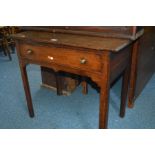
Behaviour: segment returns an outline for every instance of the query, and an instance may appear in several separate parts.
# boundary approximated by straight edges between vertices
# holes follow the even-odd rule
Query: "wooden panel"
[[[132,42],[128,39],[108,38],[91,36],[87,36],[83,35],[83,36],[76,34],[78,35],[72,34],[56,33],[40,32],[28,31],[26,32],[19,33],[15,35],[12,36],[16,39],[19,39],[25,41],[33,42],[34,41],[39,43],[40,44],[48,44],[66,47],[77,48],[96,50],[105,50],[109,51],[109,50],[113,52],[117,52]]]
[[[87,31],[102,32],[115,32],[127,34],[132,34],[133,32],[133,26],[21,26],[20,29],[26,31],[34,30],[37,31],[48,31],[48,32],[53,30],[54,29],[59,29],[70,30],[81,31],[79,30],[83,31]]]
[[[130,53],[132,49],[132,46],[129,46],[125,48],[118,53],[114,54],[112,52],[111,57],[111,78],[110,76],[111,80],[111,83],[114,82],[114,78],[115,80],[117,76],[118,77],[123,71],[127,65],[130,60]]]
[[[138,97],[138,96],[146,85],[152,76],[155,71],[155,27],[145,27],[145,31],[143,36],[140,41],[139,52],[139,56],[137,70],[137,78],[136,85],[135,98]]]
[[[54,47],[52,48],[44,46],[36,46],[28,44],[21,44],[20,47],[21,51],[20,52],[21,57],[38,62],[45,62],[49,64],[53,64],[52,63],[70,67],[73,68],[80,68],[81,70],[85,70],[100,71],[101,69],[101,59],[100,55],[95,54],[91,52],[80,52],[80,50],[69,50],[62,48],[56,48]],[[31,53],[28,52],[30,51]]]
[[[139,27],[135,26],[23,26],[19,28],[23,31],[30,31],[30,30],[43,32],[57,32],[66,33],[75,34],[88,35],[106,37],[123,38],[125,38],[132,39],[136,37],[137,32],[140,32],[142,29],[142,27],[138,26]]]
[[[75,77],[77,78],[71,76],[71,74],[62,73],[62,74],[57,75],[61,81],[60,84],[61,82],[61,86],[62,90],[61,94],[66,95],[70,95],[76,88],[79,84],[78,77]],[[42,86],[49,88],[55,91],[57,90],[56,79],[55,73],[52,69],[44,67],[41,66],[41,70],[42,82]]]

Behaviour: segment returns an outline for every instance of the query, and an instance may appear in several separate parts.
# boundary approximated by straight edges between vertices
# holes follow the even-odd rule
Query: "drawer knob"
[[[53,60],[54,58],[52,56],[48,56],[48,59]]]
[[[80,60],[81,65],[82,64],[86,64],[87,60],[83,58],[81,59]]]
[[[33,51],[29,49],[28,51],[27,49],[27,54],[29,55],[33,53]]]

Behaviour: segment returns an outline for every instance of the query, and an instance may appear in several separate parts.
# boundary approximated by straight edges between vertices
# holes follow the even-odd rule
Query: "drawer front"
[[[36,62],[41,63],[41,62],[54,64],[67,66],[73,68],[79,68],[83,70],[87,70],[100,71],[101,69],[101,56],[94,53],[84,51],[69,49],[60,48],[43,46],[38,46],[26,44],[21,44],[20,47],[20,56],[29,60],[35,61]]]

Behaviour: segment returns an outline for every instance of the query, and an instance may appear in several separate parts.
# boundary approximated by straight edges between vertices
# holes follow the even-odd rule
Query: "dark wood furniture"
[[[142,28],[143,27],[139,27],[119,26],[74,26],[30,26],[24,26],[20,27],[21,32],[22,31],[30,31],[49,32],[56,32],[73,34],[77,34],[93,36],[104,37],[123,38],[134,40],[141,34],[139,33],[143,33]],[[67,76],[66,77],[55,74],[55,72],[51,69],[45,67],[41,67],[42,82],[42,86],[46,87],[51,88],[54,90],[58,90],[57,89],[56,81],[58,75],[59,76],[59,80],[62,85],[60,94],[71,94],[72,91],[76,88],[79,83],[76,81],[80,79],[78,78],[73,78],[76,79],[75,81],[71,78]],[[87,85],[87,79],[83,78],[81,80],[80,81],[83,88],[82,92],[84,93],[82,94],[87,94],[88,90]]]
[[[111,83],[113,83],[116,78],[122,74],[123,74],[122,94],[121,101],[121,108],[120,115],[124,117],[125,110],[126,100],[128,89],[128,85],[130,62],[130,56],[132,49],[132,44],[131,38],[125,37],[119,38],[114,38],[109,36],[99,37],[93,34],[89,36],[83,35],[83,33],[79,34],[75,33],[65,33],[65,31],[61,29],[62,30],[52,30],[52,33],[46,32],[25,32],[17,34],[13,36],[15,38],[17,50],[23,82],[30,116],[33,117],[34,113],[32,103],[26,70],[26,65],[30,63],[35,64],[49,68],[51,68],[56,72],[67,72],[85,77],[91,78],[100,88],[100,103],[99,124],[99,128],[107,128],[108,116],[108,108],[109,88]],[[58,79],[57,83],[58,91],[61,86]]]
[[[1,26],[0,29],[0,46],[2,47],[5,57],[7,55],[9,58],[9,60],[12,60],[11,53],[9,48],[8,37],[7,39],[8,32],[8,28],[4,26]]]
[[[15,44],[14,40],[10,37],[12,34],[15,34],[19,32],[19,28],[16,26],[7,26],[7,38],[8,44],[13,54],[15,51]]]
[[[56,73],[53,69],[41,66],[41,72],[42,82],[41,86],[47,88],[51,89],[52,90],[57,91],[59,95],[63,95],[67,96],[72,94],[71,93],[75,90],[78,85],[79,87],[80,82],[80,78],[77,77],[79,76],[74,76],[70,74],[66,73],[61,73],[61,74]],[[59,81],[60,85],[59,87],[61,86],[61,89],[59,88],[59,93],[58,90],[58,85],[57,87],[58,82],[56,81]]]
[[[141,39],[136,41],[134,45],[132,57],[131,70],[130,82],[129,95],[129,101],[128,105],[131,109],[134,105],[134,103],[137,98],[140,94],[150,79],[155,71],[155,27],[147,26],[149,27],[144,27],[144,34],[141,38]]]
[[[15,44],[14,40],[10,37],[11,35],[16,33],[19,32],[19,28],[14,26],[0,26],[0,46],[2,47],[4,54],[4,55],[9,57],[9,60],[12,60],[11,53],[14,53],[15,49]]]
[[[122,38],[127,39],[134,40],[140,36],[142,33],[143,35],[143,29],[142,27],[132,26],[23,26],[19,28],[21,29],[19,30],[24,31],[31,31],[48,32],[55,32],[62,33],[77,34],[93,36],[102,37]]]

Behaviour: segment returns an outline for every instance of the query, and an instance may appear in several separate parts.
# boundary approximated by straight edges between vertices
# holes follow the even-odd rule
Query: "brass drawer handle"
[[[28,56],[29,55],[33,53],[34,52],[30,49],[28,50],[27,51]]]
[[[53,60],[54,58],[52,56],[48,56],[48,59]]]
[[[81,59],[80,60],[80,64],[86,64],[87,60],[83,58]]]

